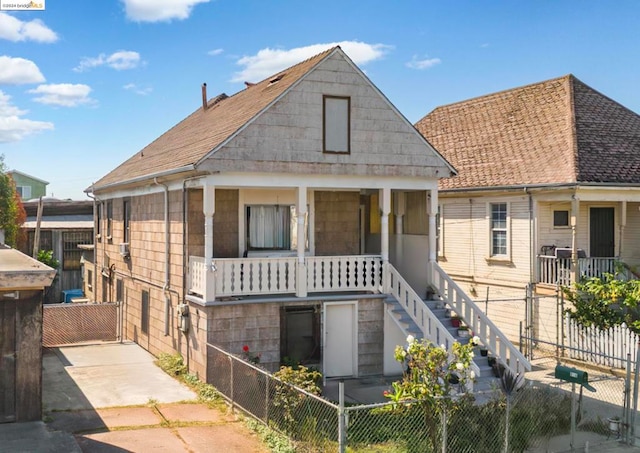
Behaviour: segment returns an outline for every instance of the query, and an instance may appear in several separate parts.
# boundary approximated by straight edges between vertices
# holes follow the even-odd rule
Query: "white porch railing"
[[[569,286],[573,283],[572,262],[571,258],[557,258],[551,255],[538,255],[539,275],[539,283],[542,283],[556,286]],[[584,278],[596,277],[600,277],[605,273],[615,273],[617,258],[589,257],[588,258],[578,258],[579,270],[579,275]]]
[[[296,289],[296,257],[273,257],[267,258],[214,259],[215,271],[215,296],[252,295],[295,293]]]
[[[423,300],[412,288],[393,266],[388,264],[390,292],[400,303],[406,312],[423,332],[424,338],[437,345],[445,345],[446,349],[450,351],[453,344],[456,340],[441,322],[428,307]]]
[[[203,296],[205,292],[207,271],[206,270],[205,260],[203,257],[189,256],[189,261],[188,284],[189,292],[195,294]]]
[[[257,258],[213,259],[215,286],[215,295],[207,294],[206,298],[210,300],[220,297],[275,294],[295,294],[297,289],[297,257],[255,257]],[[380,290],[382,285],[382,261],[380,256],[358,255],[348,256],[305,257],[307,292],[371,291],[376,292]],[[189,260],[189,292],[204,298],[206,290],[207,269],[204,258],[191,256]]]
[[[307,268],[307,289],[308,293],[317,292],[358,291],[378,291],[382,283],[382,262],[380,256],[345,256],[307,257],[305,261]]]
[[[489,351],[501,361],[504,366],[508,368],[515,374],[523,375],[525,371],[531,371],[531,364],[518,349],[495,325],[475,303],[446,273],[437,263],[432,263],[432,283],[443,299],[456,314],[464,320],[465,324],[469,326],[475,335],[480,337]]]

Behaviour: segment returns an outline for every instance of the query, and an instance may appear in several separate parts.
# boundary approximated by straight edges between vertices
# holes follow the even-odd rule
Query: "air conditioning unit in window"
[[[131,256],[130,255],[129,243],[120,243],[119,246],[119,250],[120,254],[123,258],[127,259]]]

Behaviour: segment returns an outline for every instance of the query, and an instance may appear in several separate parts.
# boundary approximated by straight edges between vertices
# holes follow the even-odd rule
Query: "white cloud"
[[[95,102],[89,96],[91,89],[88,85],[80,84],[48,84],[46,85],[39,85],[37,88],[29,90],[28,93],[38,95],[33,100],[42,104],[53,105],[68,107],[74,107],[80,105]]]
[[[44,77],[37,66],[33,61],[21,58],[15,58],[7,56],[0,56],[0,84],[21,84],[40,83],[45,81]]]
[[[219,55],[223,53],[224,51],[224,49],[220,48],[218,48],[207,52],[208,55],[213,56]]]
[[[174,19],[182,20],[187,19],[190,15],[194,6],[200,3],[208,3],[210,0],[121,0],[124,4],[127,18],[133,21],[142,22],[149,22],[170,21]]]
[[[490,46],[490,44],[488,43],[484,43],[479,47],[483,48],[486,48]]]
[[[22,21],[17,18],[6,13],[0,12],[0,39],[4,39],[15,42],[24,41],[33,41],[47,43],[51,43],[57,41],[58,37],[56,33],[45,25],[40,19],[34,19],[30,21]]]
[[[339,45],[350,58],[359,66],[381,58],[394,48],[392,46],[381,44],[370,44],[357,41],[343,41],[334,43],[316,44],[287,50],[266,48],[259,51],[255,55],[242,57],[235,63],[243,67],[241,71],[234,74],[231,82],[248,81],[256,82],[270,75],[320,53],[329,48]]]
[[[28,112],[19,109],[10,102],[11,97],[0,91],[0,143],[4,143],[20,141],[27,136],[33,134],[46,130],[54,130],[54,123],[37,121],[21,118]]]
[[[101,54],[97,57],[87,57],[82,59],[79,65],[76,68],[72,69],[77,72],[82,72],[97,67],[105,65],[116,70],[121,70],[132,69],[136,67],[140,64],[140,53],[133,51],[120,50],[110,55]]]
[[[154,90],[150,87],[140,87],[133,83],[130,83],[123,86],[124,89],[127,90],[131,91],[139,95],[143,95],[144,96],[148,95]]]
[[[406,63],[406,66],[412,69],[424,70],[432,67],[441,63],[441,59],[437,58],[431,58],[419,59],[418,56],[414,55],[411,61]]]

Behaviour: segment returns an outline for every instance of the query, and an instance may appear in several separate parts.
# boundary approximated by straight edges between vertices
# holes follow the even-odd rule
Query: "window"
[[[491,256],[508,256],[507,235],[507,220],[508,216],[507,209],[507,203],[496,203],[490,205],[491,245]]]
[[[116,302],[120,303],[123,302],[124,293],[124,289],[123,280],[121,279],[117,279],[116,282]]]
[[[142,290],[141,299],[141,329],[143,333],[148,334],[149,330],[149,311],[150,307],[149,296],[149,291],[145,290]]]
[[[38,251],[40,250],[53,251],[53,236],[51,230],[41,230],[40,233]],[[30,256],[33,252],[35,233],[34,231],[29,231],[28,234],[27,244],[27,248],[24,252]]]
[[[89,293],[93,291],[93,271],[90,269],[88,269],[87,272],[87,276],[86,287]]]
[[[78,231],[74,232],[62,232],[63,250],[62,270],[80,270],[81,264],[82,250],[78,248],[78,244],[92,244],[92,231]]]
[[[96,236],[99,240],[101,238],[102,228],[102,212],[103,206],[102,204],[98,204],[97,206],[96,204],[96,227],[95,225]]]
[[[106,218],[107,224],[106,229],[107,239],[111,239],[112,235],[113,219],[113,204],[111,200],[110,200],[106,202]]]
[[[246,240],[248,250],[293,250],[297,249],[297,216],[296,207],[291,205],[248,205],[246,208]],[[305,249],[308,249],[308,210],[305,214]]]
[[[24,200],[29,200],[31,197],[31,186],[16,186],[16,189],[19,196]]]
[[[553,210],[553,222],[554,228],[565,228],[569,227],[569,210]]]
[[[350,97],[323,96],[323,148],[324,152],[333,153],[350,153]]]
[[[131,208],[131,204],[130,200],[126,199],[123,202],[123,232],[124,230],[123,242],[128,243],[130,242],[130,226]]]

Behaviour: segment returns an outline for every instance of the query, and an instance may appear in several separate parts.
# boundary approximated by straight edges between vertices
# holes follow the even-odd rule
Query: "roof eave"
[[[137,177],[97,186],[94,184],[84,190],[85,194],[94,193],[98,191],[110,190],[121,186],[135,184],[156,178],[166,177],[195,170],[195,164],[190,164],[185,166],[180,167],[169,170],[154,173]]]

